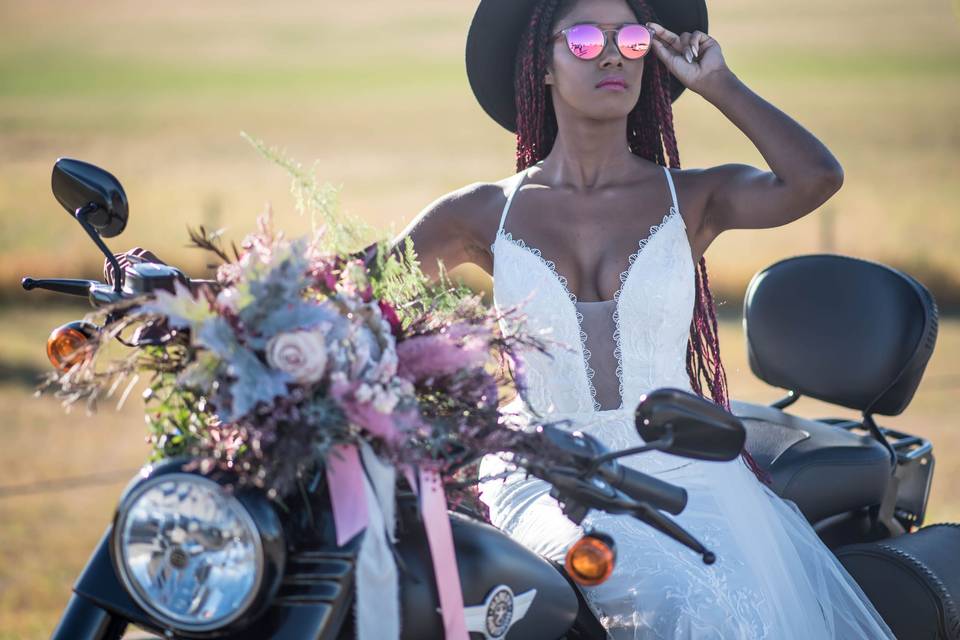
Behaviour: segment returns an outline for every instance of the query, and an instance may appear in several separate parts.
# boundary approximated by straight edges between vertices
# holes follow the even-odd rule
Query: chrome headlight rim
[[[220,492],[224,492],[224,485],[202,474],[181,470],[178,464],[172,469],[168,468],[148,476],[128,488],[120,503],[114,520],[110,550],[115,570],[124,588],[137,605],[164,627],[189,633],[204,633],[223,629],[235,623],[251,611],[263,589],[267,561],[262,528],[237,494],[225,496],[235,515],[242,521],[242,525],[250,531],[254,547],[255,575],[254,581],[240,604],[232,612],[213,621],[200,623],[174,617],[158,608],[141,590],[136,579],[129,574],[122,541],[125,522],[133,504],[148,491],[165,482],[174,481],[189,482]]]

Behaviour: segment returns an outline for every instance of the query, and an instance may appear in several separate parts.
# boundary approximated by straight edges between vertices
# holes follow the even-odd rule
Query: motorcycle
[[[511,452],[516,466],[547,482],[569,518],[579,524],[591,509],[630,515],[688,547],[710,565],[723,550],[709,550],[668,516],[683,512],[687,491],[618,463],[619,458],[655,450],[698,459],[732,460],[746,447],[782,497],[793,500],[874,603],[898,637],[960,638],[960,616],[955,602],[960,586],[955,557],[960,549],[960,526],[923,524],[934,466],[932,444],[924,439],[878,426],[873,416],[902,413],[916,391],[936,341],[937,311],[932,295],[915,279],[882,265],[840,256],[817,255],[786,259],[756,274],[747,291],[744,318],[751,369],[760,379],[789,393],[771,406],[734,402],[732,414],[704,399],[676,389],[660,389],[647,394],[634,412],[644,446],[612,453],[589,435],[545,424],[522,438]],[[199,473],[189,459],[173,459],[145,466],[123,491],[113,520],[75,584],[53,639],[119,639],[130,625],[171,638],[294,638],[339,639],[353,637],[352,607],[358,538],[339,548],[322,475],[305,494],[281,511],[262,491],[248,487],[225,491],[233,482],[228,472]],[[487,524],[465,505],[449,512],[469,631],[473,638],[590,639],[607,637],[576,586],[601,584],[616,567],[616,549],[610,536],[592,530],[571,547],[562,565],[546,561]],[[53,166],[53,194],[99,248],[118,275],[113,284],[92,280],[23,278],[23,287],[87,297],[94,308],[111,305],[180,283],[190,286],[207,285],[166,264],[140,263],[122,268],[103,240],[123,232],[129,209],[122,185],[106,170],[64,157]],[[431,556],[412,487],[399,487],[397,546],[404,639],[442,638],[443,630]],[[98,327],[77,320],[54,330],[46,348],[54,366],[65,366],[84,343],[97,335]],[[861,411],[862,420],[800,418],[785,410],[802,395]]]

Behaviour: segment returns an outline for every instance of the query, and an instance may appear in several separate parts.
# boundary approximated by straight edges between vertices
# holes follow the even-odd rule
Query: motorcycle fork
[[[57,627],[51,636],[51,640],[119,640],[123,635],[128,625],[127,621],[114,615],[98,606],[82,595],[73,593]]]

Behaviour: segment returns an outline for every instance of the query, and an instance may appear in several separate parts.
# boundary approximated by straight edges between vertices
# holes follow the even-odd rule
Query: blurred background
[[[314,168],[320,179],[341,187],[340,208],[395,234],[436,197],[470,182],[500,179],[514,172],[514,139],[483,114],[469,90],[463,62],[464,40],[475,2],[442,0],[261,3],[245,0],[157,3],[0,0],[0,374],[0,567],[0,638],[47,638],[69,594],[69,587],[108,523],[121,488],[147,454],[139,400],[118,411],[107,403],[91,418],[80,408],[67,415],[53,398],[32,396],[37,376],[48,367],[43,344],[51,328],[86,313],[87,307],[20,290],[20,276],[98,277],[103,258],[49,193],[50,168],[58,156],[73,156],[107,168],[123,182],[132,207],[128,230],[109,244],[116,251],[144,245],[198,277],[205,275],[200,253],[185,248],[187,224],[227,227],[227,236],[238,239],[254,227],[255,217],[271,202],[279,226],[294,235],[310,225],[296,215],[285,172],[259,156],[239,135],[242,130]],[[938,347],[913,403],[903,414],[880,423],[932,439],[938,459],[928,522],[960,519],[960,437],[954,412],[960,392],[960,218],[960,4],[955,0],[811,0],[801,3],[726,0],[710,3],[710,33],[720,42],[729,66],[747,85],[812,131],[834,152],[846,170],[843,189],[815,213],[778,230],[729,232],[707,252],[722,317],[722,345],[734,399],[768,402],[782,393],[757,381],[747,368],[740,319],[743,290],[753,273],[784,257],[813,252],[836,252],[883,262],[911,273],[934,291],[944,314]],[[681,159],[686,168],[741,161],[766,167],[751,143],[703,99],[689,91],[673,106]],[[805,400],[794,406],[802,415],[853,417],[852,413]],[[471,266],[453,273],[481,291],[489,291],[489,278]]]

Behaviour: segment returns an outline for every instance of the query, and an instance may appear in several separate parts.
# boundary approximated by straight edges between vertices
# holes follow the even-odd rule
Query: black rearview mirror
[[[69,158],[59,158],[53,167],[51,184],[53,193],[62,206],[73,216],[81,209],[87,208],[85,219],[101,237],[107,238],[119,235],[125,228],[128,218],[129,209],[126,195],[119,181],[110,173],[89,163]]]
[[[742,451],[746,437],[745,430],[739,419],[712,402],[688,392],[672,388],[661,388],[643,396],[635,411],[635,422],[639,434],[647,444],[657,443],[656,449],[684,457],[714,461],[723,461],[735,459]]]

